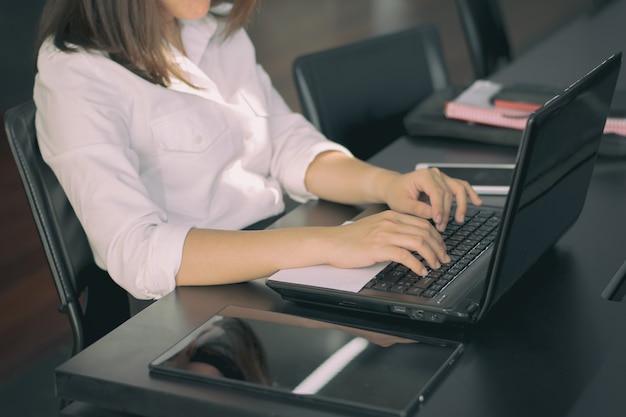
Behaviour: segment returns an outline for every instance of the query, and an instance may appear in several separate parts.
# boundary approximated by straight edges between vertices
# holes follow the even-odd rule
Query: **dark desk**
[[[626,304],[605,299],[600,295],[626,256],[626,196],[626,161],[622,159],[600,159],[597,165],[584,210],[578,222],[525,276],[492,310],[485,321],[463,334],[467,341],[466,351],[420,411],[419,416],[584,416],[592,412],[616,416],[625,414],[626,398],[622,392],[626,384]],[[211,288],[179,288],[55,370],[58,396],[95,405],[86,409],[87,415],[109,415],[109,409],[149,416],[209,415],[226,416],[279,415],[308,417],[319,413],[247,398],[242,394],[221,392],[210,388],[150,377],[147,364],[154,358],[226,305],[233,304],[278,311],[347,324],[405,332],[432,332],[423,324],[406,320],[309,308],[284,301],[259,282]],[[512,162],[515,156],[513,149],[456,142],[442,142],[401,138],[372,159],[374,163],[408,172],[420,161]],[[541,45],[524,55],[510,67],[493,78],[505,81],[561,81],[566,85],[608,53],[596,49],[593,43],[581,58],[580,45],[558,57]],[[358,213],[355,208],[321,202],[302,206],[279,221],[277,227],[308,224],[338,224]],[[581,34],[581,19],[553,35],[544,45],[566,43],[568,33]],[[599,14],[608,19],[626,17],[626,1],[619,1]],[[67,415],[79,415],[81,409],[76,405]],[[554,68],[553,78],[543,71]],[[577,66],[572,62],[579,58],[585,61]],[[614,29],[622,29],[622,22],[617,22]],[[556,69],[568,68],[567,75]],[[546,62],[536,61],[546,54]],[[607,23],[598,27],[608,31]]]
[[[615,394],[618,386],[626,386],[626,368],[622,353],[626,351],[626,304],[604,299],[600,295],[626,254],[624,248],[626,201],[626,164],[622,161],[600,160],[597,167],[584,211],[579,221],[558,243],[492,311],[487,319],[469,333],[466,351],[420,412],[423,416],[464,415],[481,416],[576,415],[576,410],[598,400],[598,394],[609,398],[603,412],[615,415],[626,409],[623,396]],[[419,323],[376,316],[343,313],[306,307],[282,301],[260,281],[246,284],[206,288],[181,288],[151,306],[91,347],[58,368],[56,372],[58,395],[114,409],[149,416],[210,414],[219,415],[249,415],[254,409],[299,416],[320,415],[308,410],[299,410],[262,401],[249,401],[242,395],[220,393],[209,388],[154,378],[149,375],[147,363],[229,303],[362,326],[406,332],[431,331]],[[507,162],[514,159],[514,150],[458,143],[452,144],[402,138],[374,158],[376,164],[410,170],[417,160],[473,160]],[[281,220],[279,226],[301,224],[338,224],[358,212],[354,208],[325,203],[303,205]],[[241,414],[232,411],[231,406],[242,406]]]

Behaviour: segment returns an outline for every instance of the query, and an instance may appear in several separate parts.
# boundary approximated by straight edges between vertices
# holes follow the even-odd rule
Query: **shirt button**
[[[252,139],[253,137],[253,133],[251,132],[247,132],[245,135],[245,140],[248,141]]]
[[[196,144],[200,144],[202,141],[202,135],[199,134],[195,136],[194,141]]]

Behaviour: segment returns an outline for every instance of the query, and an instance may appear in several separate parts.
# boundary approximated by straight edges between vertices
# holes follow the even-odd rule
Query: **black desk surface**
[[[467,349],[419,414],[424,416],[461,415],[484,416],[573,415],[604,398],[603,411],[619,416],[626,408],[626,401],[617,388],[626,386],[626,331],[626,303],[606,300],[600,295],[625,257],[626,214],[626,162],[605,159],[598,162],[584,210],[578,222],[526,275],[492,310],[485,321],[466,333]],[[431,332],[431,328],[406,320],[310,308],[283,301],[258,280],[252,283],[210,288],[181,288],[146,309],[94,345],[58,368],[56,374],[59,396],[144,415],[184,415],[214,411],[219,415],[237,415],[229,406],[244,405],[244,416],[252,410],[264,410],[299,416],[317,415],[309,411],[283,408],[269,403],[246,401],[244,396],[222,393],[196,385],[178,383],[151,377],[146,364],[226,305],[232,304],[279,311],[359,326],[414,332]],[[411,169],[418,160],[467,160],[504,162],[513,161],[515,150],[454,142],[442,144],[432,141],[402,138],[374,158],[373,162],[386,166],[393,165],[404,171]],[[358,212],[353,208],[326,203],[308,204],[293,211],[279,222],[280,227],[295,224],[338,224]]]
[[[598,161],[584,210],[579,220],[556,245],[531,268],[522,280],[494,308],[483,322],[466,332],[451,331],[451,336],[463,336],[467,343],[465,352],[420,411],[419,416],[583,416],[593,412],[617,416],[626,414],[626,397],[622,392],[626,384],[626,303],[607,300],[601,294],[626,257],[626,159],[603,158]],[[228,394],[204,387],[150,377],[148,363],[227,304],[233,304],[278,311],[358,326],[410,332],[433,332],[432,328],[407,320],[311,308],[283,301],[260,281],[250,283],[219,287],[181,288],[152,305],[95,344],[59,367],[56,373],[57,395],[105,408],[150,416],[211,415],[228,416],[259,415],[314,416],[314,412],[247,398],[240,394]],[[443,142],[401,138],[372,159],[375,164],[409,172],[419,161],[512,162],[515,156],[515,149],[447,141]],[[279,221],[277,227],[308,224],[339,224],[359,212],[356,208],[321,202],[302,206]],[[494,79],[523,81],[538,71],[528,66],[546,54],[553,60],[570,60],[548,53],[539,44],[535,58],[532,51],[519,58],[519,68],[515,64],[497,75]],[[571,81],[605,52],[591,48],[582,71],[572,62],[565,84]],[[626,17],[626,2],[620,0],[603,12],[613,19],[611,13]],[[546,44],[568,32],[581,33],[579,20],[554,35]],[[88,415],[109,415],[104,409],[99,413],[89,408]],[[568,58],[580,52],[563,51]]]

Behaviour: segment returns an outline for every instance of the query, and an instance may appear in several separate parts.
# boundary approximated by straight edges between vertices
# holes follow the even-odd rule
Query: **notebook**
[[[509,86],[508,90],[501,84],[486,80],[477,80],[456,98],[445,103],[444,110],[446,117],[453,119],[493,126],[503,127],[512,129],[521,130],[525,129],[526,120],[530,113],[541,106],[540,104],[506,100],[506,93],[514,93],[514,86]],[[605,122],[604,134],[626,135],[626,118],[609,116]],[[540,91],[536,93],[538,101],[543,102],[540,97],[540,92],[545,97],[551,89],[544,86],[544,91]],[[540,90],[541,86],[526,85],[518,88],[536,89]],[[533,95],[532,91],[528,91],[528,97]],[[523,92],[519,91],[515,94],[521,96]]]
[[[481,319],[501,296],[575,223],[583,207],[621,64],[621,52],[612,56],[548,102],[529,117],[522,136],[509,191],[503,208],[481,207],[473,208],[471,215],[480,216],[477,220],[466,220],[465,224],[492,226],[492,231],[480,233],[476,240],[488,239],[469,249],[479,256],[472,260],[460,258],[463,262],[453,271],[457,276],[451,280],[439,278],[440,270],[431,271],[424,282],[405,268],[379,280],[382,270],[390,269],[394,264],[380,264],[365,268],[341,269],[325,265],[280,271],[266,279],[266,284],[287,300],[395,315],[434,323],[472,323]],[[446,239],[449,254],[456,253]],[[476,232],[470,231],[463,234],[473,236]]]

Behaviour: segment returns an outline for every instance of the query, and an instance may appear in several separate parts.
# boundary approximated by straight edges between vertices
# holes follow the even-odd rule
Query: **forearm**
[[[386,192],[390,183],[401,174],[395,172],[376,167],[338,152],[327,152],[318,156],[310,165],[305,178],[307,189],[314,194],[326,200],[347,204],[361,204],[382,203],[386,202]]]
[[[257,231],[229,231],[198,229],[193,229],[188,233],[184,246],[181,266],[176,278],[176,285],[209,285],[235,283],[268,276],[280,269],[308,266],[325,263],[332,240],[330,228],[322,227],[307,227]]]
[[[421,276],[427,272],[424,266],[412,253],[418,252],[432,268],[439,268],[441,264],[450,261],[441,237],[428,220],[388,210],[364,218],[343,226],[291,228],[257,231],[229,231],[193,229],[188,233],[183,248],[182,263],[176,278],[176,286],[225,284],[246,281],[271,275],[278,270],[324,264],[342,268],[359,268],[373,265],[380,262],[392,261],[402,263]]]

